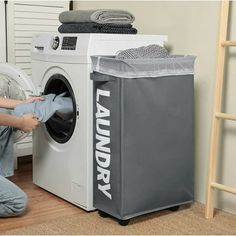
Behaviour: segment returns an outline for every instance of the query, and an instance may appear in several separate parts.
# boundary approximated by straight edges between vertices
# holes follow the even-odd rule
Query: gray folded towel
[[[89,22],[93,22],[101,24],[113,23],[114,24],[131,24],[134,22],[135,18],[132,14],[127,11],[123,10],[107,9],[99,9],[95,10],[82,10],[68,11],[62,12],[59,16],[59,21],[62,23],[76,23]]]
[[[128,59],[148,58],[164,58],[169,57],[169,53],[168,52],[165,48],[155,44],[152,45],[144,46],[136,48],[132,48],[121,51],[120,51],[117,53],[116,58],[121,60]]]
[[[137,34],[137,29],[133,28],[131,24],[126,25],[110,24],[101,24],[89,22],[84,22],[86,23],[71,23],[63,24],[59,26],[58,31],[61,33],[103,33],[122,34]]]

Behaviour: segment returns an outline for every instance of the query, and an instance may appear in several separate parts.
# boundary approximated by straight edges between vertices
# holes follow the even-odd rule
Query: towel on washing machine
[[[73,23],[63,24],[58,27],[58,31],[61,33],[104,33],[123,34],[137,34],[137,29],[136,29],[130,24],[101,24],[90,22],[86,22],[82,23]]]
[[[93,10],[81,10],[65,11],[59,14],[59,21],[62,23],[76,23],[89,22],[93,22],[101,24],[113,23],[114,24],[131,24],[134,22],[135,18],[130,12],[124,10],[116,9],[97,9]]]
[[[17,105],[15,109],[13,110],[12,114],[20,116],[26,114],[32,113],[36,115],[37,119],[41,122],[45,122],[52,117],[55,113],[62,118],[62,119],[67,120],[71,119],[73,116],[73,103],[71,98],[69,97],[64,97],[65,93],[63,93],[59,95],[54,94],[50,94],[43,96],[45,100],[41,101],[36,101],[32,103],[26,104],[21,104]]]

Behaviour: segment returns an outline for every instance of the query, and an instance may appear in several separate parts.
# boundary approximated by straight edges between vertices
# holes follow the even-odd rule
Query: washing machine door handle
[[[78,120],[80,116],[80,114],[79,105],[76,105],[76,114]]]
[[[19,99],[26,99],[36,94],[36,90],[34,85],[30,78],[25,72],[14,65],[9,63],[0,63],[0,96],[8,98]],[[15,130],[13,135],[15,144],[16,143],[25,138],[28,134],[24,133],[23,132],[19,130]],[[18,96],[19,97],[14,97],[14,96]]]

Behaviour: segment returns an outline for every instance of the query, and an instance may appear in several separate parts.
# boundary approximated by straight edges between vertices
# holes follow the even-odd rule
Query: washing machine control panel
[[[62,45],[61,49],[64,50],[75,50],[76,48],[77,37],[63,37]]]

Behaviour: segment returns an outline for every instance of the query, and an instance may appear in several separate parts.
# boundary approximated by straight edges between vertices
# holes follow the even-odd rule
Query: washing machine
[[[10,65],[0,65],[0,74],[4,74],[11,78],[19,87],[25,98],[34,95],[45,95],[51,93],[59,94],[63,93],[72,98],[73,106],[73,116],[68,120],[64,120],[56,114],[51,117],[45,124],[41,124],[39,128],[33,132],[33,182],[38,186],[88,211],[93,210],[93,145],[92,141],[93,137],[92,115],[93,107],[93,84],[90,79],[91,65],[90,55],[113,55],[121,50],[153,44],[158,44],[162,46],[167,39],[166,35],[135,35],[101,34],[42,34],[33,36],[32,45],[32,82],[24,72]],[[18,131],[16,140],[19,140],[22,134]]]

